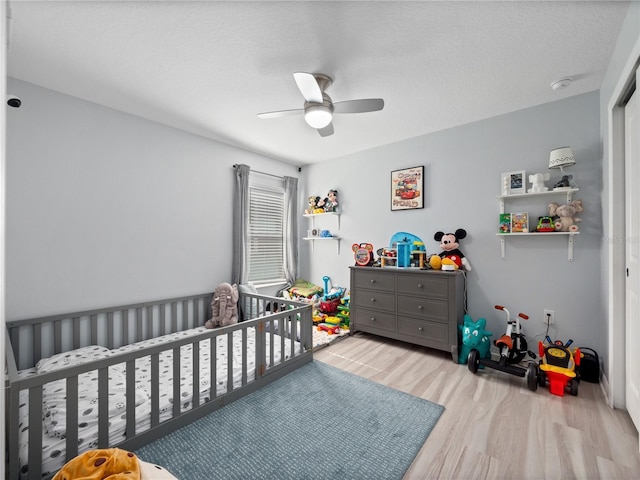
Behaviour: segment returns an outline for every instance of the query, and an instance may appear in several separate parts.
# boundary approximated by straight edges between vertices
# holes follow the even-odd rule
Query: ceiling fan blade
[[[286,110],[270,112],[261,113],[257,114],[258,117],[263,119],[274,118],[284,117],[288,116],[297,115],[304,113],[304,109],[293,109],[291,110]]]
[[[332,123],[329,123],[327,126],[321,129],[317,129],[317,130],[321,137],[326,137],[334,134],[334,129]]]
[[[322,92],[314,75],[302,72],[295,72],[294,77],[295,81],[300,91],[307,102],[316,103],[323,103],[323,97]]]
[[[333,104],[334,109],[334,113],[362,113],[382,110],[384,106],[384,100],[379,98],[374,99],[362,99],[337,102]]]

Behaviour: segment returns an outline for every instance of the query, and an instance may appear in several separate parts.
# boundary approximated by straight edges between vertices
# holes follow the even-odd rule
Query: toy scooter
[[[481,358],[479,352],[473,348],[468,355],[468,368],[472,373],[476,374],[480,365],[505,372],[516,376],[525,377],[528,370],[515,364],[523,360],[527,352],[533,359],[536,355],[529,351],[528,353],[526,340],[520,329],[520,319],[527,320],[529,317],[523,313],[519,313],[515,320],[510,319],[509,311],[504,306],[496,305],[495,308],[506,313],[507,326],[505,334],[499,338],[493,343],[500,349],[500,357],[499,361]]]

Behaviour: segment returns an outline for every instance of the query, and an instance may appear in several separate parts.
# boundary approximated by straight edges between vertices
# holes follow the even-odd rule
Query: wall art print
[[[424,208],[424,166],[419,166],[391,172],[391,210],[404,210]]]

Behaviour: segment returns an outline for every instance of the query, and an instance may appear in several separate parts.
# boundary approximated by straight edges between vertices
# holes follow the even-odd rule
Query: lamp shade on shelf
[[[572,151],[570,147],[562,147],[553,150],[550,152],[549,165],[549,169],[555,168],[559,168],[562,170],[563,167],[574,165],[576,163],[575,158]]]

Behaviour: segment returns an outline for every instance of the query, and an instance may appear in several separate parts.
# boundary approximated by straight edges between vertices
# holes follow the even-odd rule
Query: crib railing
[[[47,383],[62,379],[66,381],[66,462],[78,454],[78,377],[84,372],[98,371],[98,449],[109,446],[109,415],[107,398],[109,394],[109,367],[118,364],[126,364],[126,399],[135,399],[135,361],[149,355],[152,379],[150,393],[150,428],[141,432],[136,431],[136,408],[126,408],[126,440],[118,445],[132,450],[155,439],[263,386],[312,359],[312,330],[311,307],[283,299],[248,293],[241,295],[239,305],[244,322],[155,345],[51,372],[19,377],[18,370],[34,367],[41,358],[89,345],[101,345],[111,349],[202,325],[209,317],[210,294],[205,294],[62,315],[7,322],[7,407],[6,414],[9,479],[23,478],[38,479],[42,477],[43,388]],[[180,398],[181,347],[192,344],[192,405],[187,411],[181,411],[181,401],[174,401],[172,417],[165,421],[160,420],[159,401],[159,357],[162,352],[172,351],[173,364],[172,389],[174,399]],[[234,332],[242,338],[241,387],[235,388],[233,378],[233,355],[227,355],[227,387],[224,394],[217,396],[216,387],[217,338],[225,334],[229,353]],[[19,445],[19,421],[20,391],[29,391],[28,420],[29,424],[28,475],[20,474]],[[209,340],[211,350],[210,399],[201,404],[199,380],[201,367],[199,357],[200,343]],[[247,334],[249,328],[255,328],[255,377],[248,378],[248,364]],[[274,357],[277,345],[282,353],[278,363]],[[290,351],[290,358],[284,359],[285,350]],[[267,339],[270,346],[267,356]],[[136,402],[126,402],[133,407]]]

